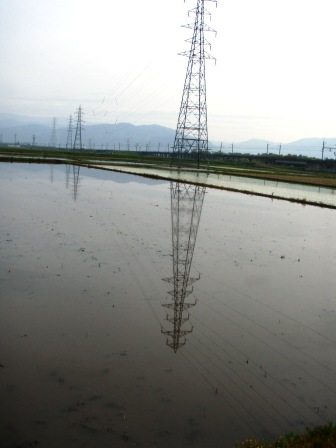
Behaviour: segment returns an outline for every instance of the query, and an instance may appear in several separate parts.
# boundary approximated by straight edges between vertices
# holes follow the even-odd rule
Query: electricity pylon
[[[85,114],[83,113],[81,105],[80,105],[76,112],[77,116],[77,123],[76,127],[75,138],[73,147],[74,151],[76,149],[82,150],[83,149],[82,138],[82,130],[84,130],[82,123],[84,123],[82,116]]]
[[[190,278],[190,272],[201,214],[205,192],[205,187],[175,182],[171,182],[170,186],[171,194],[171,211],[172,233],[173,263],[173,277],[162,279],[173,285],[173,289],[168,292],[172,297],[172,301],[163,305],[167,310],[167,321],[172,325],[172,329],[169,330],[162,328],[161,332],[166,335],[167,343],[176,353],[178,349],[186,343],[186,335],[192,331],[192,327],[188,329],[183,326],[189,319],[188,309],[197,303],[188,303],[184,300],[193,292],[192,284],[200,278]]]
[[[197,0],[197,6],[189,12],[195,14],[195,20],[194,24],[188,24],[183,26],[194,30],[192,38],[185,41],[191,44],[190,50],[178,54],[188,57],[188,64],[180,108],[174,143],[173,152],[172,164],[177,164],[180,168],[183,153],[188,153],[197,158],[197,167],[199,167],[201,156],[208,156],[208,137],[207,114],[205,64],[205,59],[215,59],[204,49],[211,44],[205,39],[204,34],[207,31],[216,32],[204,23],[205,15],[211,15],[204,7],[205,1],[215,1],[217,5],[216,0]]]
[[[67,136],[66,149],[72,149],[72,144],[73,140],[72,137],[73,129],[72,116],[70,113],[68,124],[68,131]]]
[[[51,137],[51,147],[54,149],[56,149],[56,118],[53,118],[52,132]]]

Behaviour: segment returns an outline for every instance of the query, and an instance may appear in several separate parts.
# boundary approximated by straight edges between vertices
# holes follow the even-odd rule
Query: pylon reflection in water
[[[161,332],[167,336],[167,345],[171,347],[175,352],[186,343],[186,335],[192,331],[192,327],[186,328],[183,326],[189,319],[188,309],[196,304],[184,301],[193,291],[192,284],[200,278],[190,277],[190,272],[201,214],[206,187],[175,182],[171,182],[170,186],[171,194],[172,249],[173,249],[173,277],[162,279],[173,285],[173,289],[168,292],[172,297],[172,301],[163,305],[167,310],[167,321],[172,325],[172,329],[169,330],[162,328]]]
[[[73,199],[76,200],[78,195],[79,178],[80,166],[74,165],[73,166]]]

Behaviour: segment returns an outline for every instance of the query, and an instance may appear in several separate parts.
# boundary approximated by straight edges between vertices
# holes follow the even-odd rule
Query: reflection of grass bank
[[[329,423],[319,427],[311,429],[307,429],[305,433],[301,434],[295,434],[291,433],[284,436],[280,437],[274,442],[269,443],[269,442],[260,441],[250,438],[243,442],[238,442],[235,444],[236,448],[336,448],[336,426],[331,423]]]

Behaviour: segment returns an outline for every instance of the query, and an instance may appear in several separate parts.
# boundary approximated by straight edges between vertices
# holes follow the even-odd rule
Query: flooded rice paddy
[[[181,182],[189,182],[203,185],[207,187],[223,189],[230,191],[238,191],[251,194],[280,199],[295,201],[336,208],[336,190],[333,188],[327,188],[318,186],[272,180],[253,178],[246,175],[242,176],[211,173],[206,171],[182,170],[176,173],[176,170],[164,169],[159,169],[148,166],[128,166],[114,165],[102,165],[101,168],[109,170],[114,170],[131,174],[155,176],[169,180],[178,180]],[[303,179],[305,176],[301,174]],[[241,172],[245,171],[242,168]],[[267,171],[264,175],[267,176]]]
[[[0,447],[160,447],[231,448],[237,440],[252,436],[269,439],[286,432],[298,431],[336,418],[336,212],[332,210],[173,182],[149,179],[123,173],[59,165],[55,166],[1,163],[0,171]]]

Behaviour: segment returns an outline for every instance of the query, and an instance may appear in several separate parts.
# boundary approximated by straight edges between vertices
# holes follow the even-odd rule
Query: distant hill
[[[175,135],[175,130],[157,125],[141,125],[137,126],[127,123],[121,123],[119,124],[102,124],[87,126],[85,126],[85,138],[86,144],[92,147],[94,144],[96,148],[100,147],[103,149],[107,148],[112,149],[119,149],[119,143],[123,150],[126,148],[142,150],[168,150],[168,145],[173,146]]]
[[[36,124],[19,125],[6,127],[2,127],[0,121],[0,133],[2,137],[2,142],[11,144],[19,142],[22,143],[32,143],[33,135],[37,136],[37,142],[41,144],[45,141],[51,137],[51,129],[47,126]]]
[[[176,130],[154,124],[150,125],[134,125],[129,123],[103,124],[85,124],[82,137],[85,148],[98,149],[146,150],[155,150],[166,151],[173,146]],[[323,141],[326,147],[324,154],[324,158],[334,158],[336,149],[336,138],[329,139],[317,138],[305,138],[284,144],[275,142],[258,139],[252,139],[240,142],[209,141],[209,149],[217,151],[221,150],[225,153],[240,153],[263,154],[267,152],[284,155],[288,154],[299,155],[321,158]],[[2,142],[13,144],[15,137],[18,144],[32,144],[34,134],[36,144],[40,146],[49,146],[51,142],[52,120],[48,118],[31,117],[0,113],[0,136]],[[56,131],[56,140],[57,146],[65,147],[67,139],[67,120],[63,118],[57,118]],[[75,128],[72,135],[74,140],[75,134]]]
[[[4,113],[0,113],[0,128],[7,127],[13,127],[22,125],[27,124],[38,124],[47,126],[51,126],[52,123],[52,119],[47,117],[34,117],[14,114]],[[65,126],[67,122],[67,118],[58,118],[57,121],[60,126]]]
[[[221,148],[224,153],[239,153],[262,154],[270,153],[285,155],[290,154],[300,156],[298,155],[321,158],[322,154],[323,141],[326,148],[324,152],[324,157],[329,158],[335,158],[334,151],[336,151],[336,138],[322,139],[324,138],[304,138],[292,142],[283,144],[276,142],[258,139],[251,139],[247,141],[237,142],[232,143],[226,142],[215,142],[214,146],[217,150]]]
[[[128,149],[133,150],[137,148],[139,150],[161,150],[165,151],[174,144],[175,130],[165,127],[157,125],[142,125],[136,126],[129,123],[120,123],[116,124],[98,124],[84,125],[84,131],[81,133],[85,148],[106,149]],[[0,132],[2,142],[12,144],[16,143],[25,144],[32,144],[34,134],[36,144],[40,146],[49,146],[51,142],[52,127],[52,123],[49,119],[49,125],[39,123],[35,123],[33,118],[31,123],[26,123],[26,117],[16,119],[13,117],[4,117],[4,114],[0,114]],[[68,133],[67,126],[58,126],[56,123],[56,140],[57,146],[65,147]],[[75,129],[73,129],[72,136],[74,141],[75,135]]]

